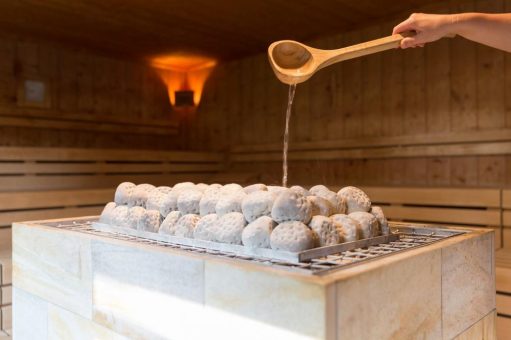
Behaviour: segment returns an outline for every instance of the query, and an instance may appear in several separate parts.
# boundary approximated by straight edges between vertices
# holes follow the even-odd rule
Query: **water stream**
[[[287,159],[289,139],[289,125],[291,114],[291,110],[294,97],[296,89],[296,84],[294,84],[289,86],[288,95],[288,101],[286,113],[286,118],[284,138],[283,145],[283,171],[282,186],[287,188],[288,174],[288,163]]]

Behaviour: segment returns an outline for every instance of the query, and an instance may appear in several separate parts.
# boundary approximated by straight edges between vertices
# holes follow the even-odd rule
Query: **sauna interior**
[[[73,307],[60,310],[59,303],[44,305],[56,291],[46,285],[29,290],[44,275],[60,277],[61,272],[56,269],[31,280],[38,264],[78,275],[70,265],[82,243],[67,243],[65,237],[47,242],[41,231],[23,227],[23,221],[54,221],[85,216],[99,216],[121,181],[171,187],[180,182],[282,185],[283,140],[289,86],[278,81],[268,59],[267,48],[274,41],[291,39],[319,49],[335,49],[391,35],[393,27],[413,13],[511,13],[511,0],[441,1],[424,0],[378,1],[321,0],[207,1],[28,0],[0,2],[0,339],[76,339],[153,338],[126,326],[124,334],[119,325],[108,326],[108,317],[95,310],[82,312],[81,297],[69,295],[62,299]],[[455,36],[427,44],[423,48],[393,49],[341,62],[320,70],[308,80],[297,85],[289,123],[288,184],[308,188],[321,183],[336,191],[349,185],[361,188],[383,211],[390,222],[491,231],[494,251],[484,253],[492,264],[488,276],[492,280],[491,321],[485,320],[468,328],[453,320],[455,331],[438,336],[425,333],[373,333],[369,338],[418,338],[511,339],[511,54]],[[467,269],[464,280],[457,280],[460,290],[479,278]],[[310,338],[337,338],[328,332]],[[100,299],[102,295],[95,291],[89,299]],[[101,265],[108,272],[107,254]],[[477,301],[464,309],[477,310]],[[89,316],[99,323],[85,324]],[[173,338],[194,338],[183,333]],[[132,282],[152,279],[140,276]]]

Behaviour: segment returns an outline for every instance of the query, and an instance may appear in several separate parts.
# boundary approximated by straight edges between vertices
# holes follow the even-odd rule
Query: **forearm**
[[[452,23],[449,28],[450,33],[458,35],[470,40],[509,52],[511,52],[511,13],[497,14],[471,13],[452,14]]]

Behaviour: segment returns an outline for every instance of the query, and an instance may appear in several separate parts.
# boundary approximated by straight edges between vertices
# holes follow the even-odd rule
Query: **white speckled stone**
[[[214,189],[210,190],[206,190],[199,203],[199,212],[201,216],[205,216],[211,214],[216,214],[216,205],[221,197],[220,191],[217,189]]]
[[[388,222],[384,215],[382,208],[378,206],[372,206],[371,209],[370,213],[377,218],[381,232],[382,235],[389,235],[390,233],[390,229],[388,225]]]
[[[191,182],[182,182],[174,185],[172,189],[174,191],[178,191],[190,189],[194,189],[195,188],[195,184]]]
[[[158,210],[146,210],[139,220],[137,227],[138,230],[152,232],[156,233],[159,231],[161,219],[161,216]]]
[[[145,206],[147,210],[160,210],[162,202],[165,197],[165,194],[160,191],[159,188],[154,188],[149,194]]]
[[[268,216],[261,216],[254,221],[248,224],[244,229],[242,233],[242,241],[243,245],[248,247],[255,248],[270,248],[270,240],[271,234],[276,225],[276,223]]]
[[[164,194],[168,194],[172,189],[171,187],[167,186],[160,186],[156,188],[160,191],[160,192]]]
[[[309,222],[309,226],[316,235],[320,246],[325,246],[334,245],[340,243],[343,239],[340,234],[337,228],[330,218],[325,216],[317,215],[312,217],[311,221]]]
[[[200,208],[200,203],[202,196],[203,198],[203,193],[199,190],[194,189],[192,190],[184,190],[179,196],[177,201],[177,205],[178,209],[183,215],[190,214],[199,214]]]
[[[196,183],[195,189],[201,191],[201,192],[205,192],[209,187],[209,185],[204,183],[198,183],[197,185]]]
[[[235,244],[242,245],[242,232],[246,225],[246,222],[242,213],[236,212],[232,212],[223,215],[219,217],[218,222],[218,233],[216,236],[216,241],[223,243]]]
[[[353,219],[359,222],[361,229],[360,228],[361,234],[361,238],[367,238],[379,236],[381,234],[378,221],[375,216],[371,214],[366,212],[362,212],[358,211],[350,214],[348,216]]]
[[[159,210],[161,215],[165,218],[170,212],[178,210],[177,206],[177,202],[179,194],[179,191],[173,190],[172,191],[165,195],[163,199],[162,200],[161,205]]]
[[[149,194],[155,187],[149,184],[138,184],[132,191],[129,197],[128,202],[128,206],[131,207],[136,206],[140,206],[145,207]]]
[[[243,200],[246,195],[244,191],[233,191],[229,193],[223,193],[217,202],[215,207],[215,211],[218,216],[222,216],[225,214],[233,212],[237,212],[242,213],[241,205]]]
[[[290,190],[286,190],[281,192],[277,197],[274,202],[271,215],[273,220],[279,223],[290,221],[299,221],[304,223],[308,223],[312,217],[312,208],[307,198]]]
[[[312,194],[306,189],[300,186],[299,186],[296,185],[291,187],[288,189],[299,194],[303,196],[308,196]]]
[[[128,212],[127,221],[127,227],[134,229],[138,229],[139,224],[146,211],[146,209],[142,207],[138,206],[133,207],[129,208]]]
[[[361,227],[359,222],[351,218],[347,215],[343,214],[336,214],[331,216],[332,221],[338,230],[343,239],[344,240],[340,242],[352,242],[357,240],[361,238]]]
[[[111,224],[115,226],[122,227],[128,227],[128,213],[129,209],[128,206],[123,205],[115,207],[111,214]]]
[[[316,240],[314,235],[310,228],[301,222],[297,221],[287,221],[279,224],[273,231],[270,238],[271,249],[293,252],[297,252],[313,248]]]
[[[275,198],[274,194],[267,191],[255,191],[245,197],[242,202],[242,211],[245,218],[249,223],[254,221],[262,216],[270,216],[272,208]]]
[[[268,191],[277,195],[284,191],[290,190],[288,188],[280,186],[274,186],[270,185],[266,187]]]
[[[181,212],[177,211],[171,211],[165,218],[161,224],[159,231],[159,233],[171,235],[175,235],[176,229],[176,224],[177,222],[182,216]]]
[[[136,186],[134,183],[128,182],[124,182],[120,184],[119,184],[115,191],[114,200],[117,205],[127,205],[129,201],[129,198],[132,192]]]
[[[228,195],[232,193],[239,192],[244,192],[244,190],[242,186],[238,184],[232,183],[231,184],[227,184],[223,186],[219,189],[221,193],[222,194],[226,194]]]
[[[267,188],[265,184],[262,184],[258,183],[260,184],[255,184],[244,187],[244,190],[247,195],[258,191],[267,191]]]
[[[312,216],[319,215],[325,216],[327,217],[333,215],[335,212],[334,208],[330,202],[323,197],[315,196],[310,195],[312,196],[307,196],[307,200],[308,200],[311,206],[312,212]]]
[[[111,202],[107,203],[101,213],[99,220],[99,222],[107,224],[110,224],[112,220],[112,214],[116,206],[116,203],[114,202]]]
[[[184,215],[179,219],[175,225],[175,236],[182,237],[193,238],[194,228],[195,230],[196,225],[200,219],[200,216],[196,214],[187,214],[185,215]]]
[[[209,215],[202,216],[197,223],[193,233],[193,238],[197,239],[209,241],[216,241],[216,236],[218,233],[218,216],[215,214],[207,214]]]
[[[337,194],[346,201],[347,209],[346,213],[350,214],[353,212],[357,212],[359,211],[366,212],[370,211],[371,206],[371,202],[368,196],[361,189],[351,186],[342,188]]]

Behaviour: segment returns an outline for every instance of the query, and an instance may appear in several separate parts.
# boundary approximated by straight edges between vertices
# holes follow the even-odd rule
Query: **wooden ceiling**
[[[37,37],[125,56],[139,58],[157,54],[181,51],[198,53],[224,60],[244,56],[265,50],[272,41],[283,39],[305,40],[349,29],[378,19],[413,10],[432,1],[422,0],[320,0],[314,1],[306,0],[148,0],[9,0],[0,2],[0,29],[24,35]]]

